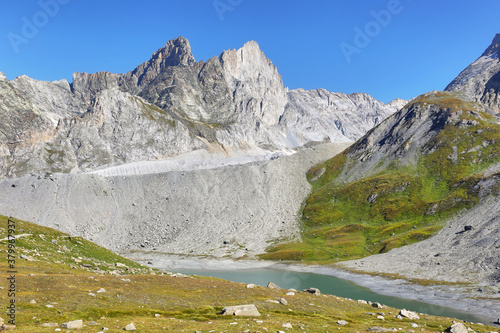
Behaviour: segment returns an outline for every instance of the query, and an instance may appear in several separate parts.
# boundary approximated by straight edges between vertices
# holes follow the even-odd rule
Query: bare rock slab
[[[418,314],[414,312],[406,310],[404,310],[404,309],[400,311],[399,315],[406,318],[413,320],[420,320],[420,318]]]
[[[260,314],[258,310],[254,304],[251,304],[247,305],[228,306],[222,309],[221,314],[224,315],[245,316],[260,316]]]
[[[455,333],[467,333],[469,332],[467,328],[464,324],[460,323],[455,323],[447,329],[446,332]]]
[[[61,324],[61,328],[72,329],[79,329],[83,328],[83,321],[81,320],[74,320],[76,321],[71,321]]]

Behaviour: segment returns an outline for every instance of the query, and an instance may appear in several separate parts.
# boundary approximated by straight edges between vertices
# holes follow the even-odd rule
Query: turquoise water
[[[322,293],[335,295],[356,300],[363,300],[381,303],[392,307],[414,311],[427,314],[448,317],[460,319],[465,321],[486,323],[488,319],[476,315],[441,306],[395,297],[387,296],[375,293],[367,288],[359,286],[349,281],[326,275],[264,268],[266,269],[215,270],[178,269],[175,271],[185,274],[191,274],[215,277],[235,282],[250,283],[263,286],[267,286],[268,282],[273,282],[283,288],[301,290],[312,287],[318,288]]]

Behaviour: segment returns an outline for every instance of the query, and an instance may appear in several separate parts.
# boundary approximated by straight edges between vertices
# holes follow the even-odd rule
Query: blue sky
[[[401,0],[298,1],[246,0],[35,0],[0,0],[0,69],[10,80],[23,74],[39,80],[50,81],[65,78],[71,82],[72,73],[106,71],[120,74],[129,71],[150,58],[151,54],[171,39],[181,36],[189,39],[196,61],[206,60],[228,49],[241,47],[247,41],[254,40],[277,67],[286,87],[311,89],[324,88],[331,91],[348,93],[364,91],[385,102],[399,97],[409,99],[430,90],[441,90],[469,64],[481,55],[496,34],[500,32],[500,0],[469,1]]]

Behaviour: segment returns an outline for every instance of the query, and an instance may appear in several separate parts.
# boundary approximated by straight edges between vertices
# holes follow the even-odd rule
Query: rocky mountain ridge
[[[500,34],[496,34],[491,44],[478,59],[461,72],[458,77],[451,82],[445,89],[447,91],[460,91],[477,101],[483,103],[493,113],[500,114],[500,58],[499,54],[500,50]]]
[[[285,152],[313,141],[349,142],[356,139],[369,129],[404,105],[405,101],[399,100],[384,104],[365,94],[346,95],[322,90],[307,92],[302,90],[290,91],[285,87],[276,68],[260,49],[256,42],[248,42],[240,50],[229,50],[204,62],[196,62],[187,39],[179,37],[154,53],[150,59],[128,73],[116,74],[101,72],[95,74],[75,73],[71,84],[64,80],[53,82],[40,82],[24,76],[8,81],[2,73],[0,80],[0,115],[2,126],[0,133],[0,174],[7,178],[51,172],[86,172],[112,166],[142,161],[166,160],[188,153],[199,152],[199,156],[210,155],[217,159],[233,156],[256,156],[271,155],[275,152]]]
[[[499,259],[500,215],[498,210],[500,191],[500,122],[497,112],[499,105],[496,95],[495,81],[500,71],[497,59],[500,34],[478,60],[461,73],[444,92],[435,91],[419,96],[370,131],[342,153],[310,170],[307,176],[314,188],[303,207],[303,241],[277,245],[264,258],[296,260],[334,260],[365,258],[338,264],[356,271],[394,274],[411,279],[437,280],[478,284],[490,290],[486,299],[498,291],[500,263]]]

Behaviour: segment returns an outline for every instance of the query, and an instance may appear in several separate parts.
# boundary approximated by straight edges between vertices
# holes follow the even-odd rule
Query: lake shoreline
[[[471,313],[483,319],[482,323],[492,325],[497,319],[500,309],[500,303],[497,298],[483,299],[476,299],[470,297],[478,297],[479,293],[473,290],[474,285],[438,285],[422,286],[403,279],[391,279],[383,277],[351,272],[334,267],[279,263],[264,261],[207,258],[201,257],[136,251],[132,253],[122,253],[126,257],[136,261],[157,268],[173,272],[185,270],[210,270],[223,271],[253,269],[272,269],[295,272],[326,275],[350,281],[359,286],[367,288],[378,294],[390,296],[427,303],[429,306],[436,305],[451,308],[463,312]]]

